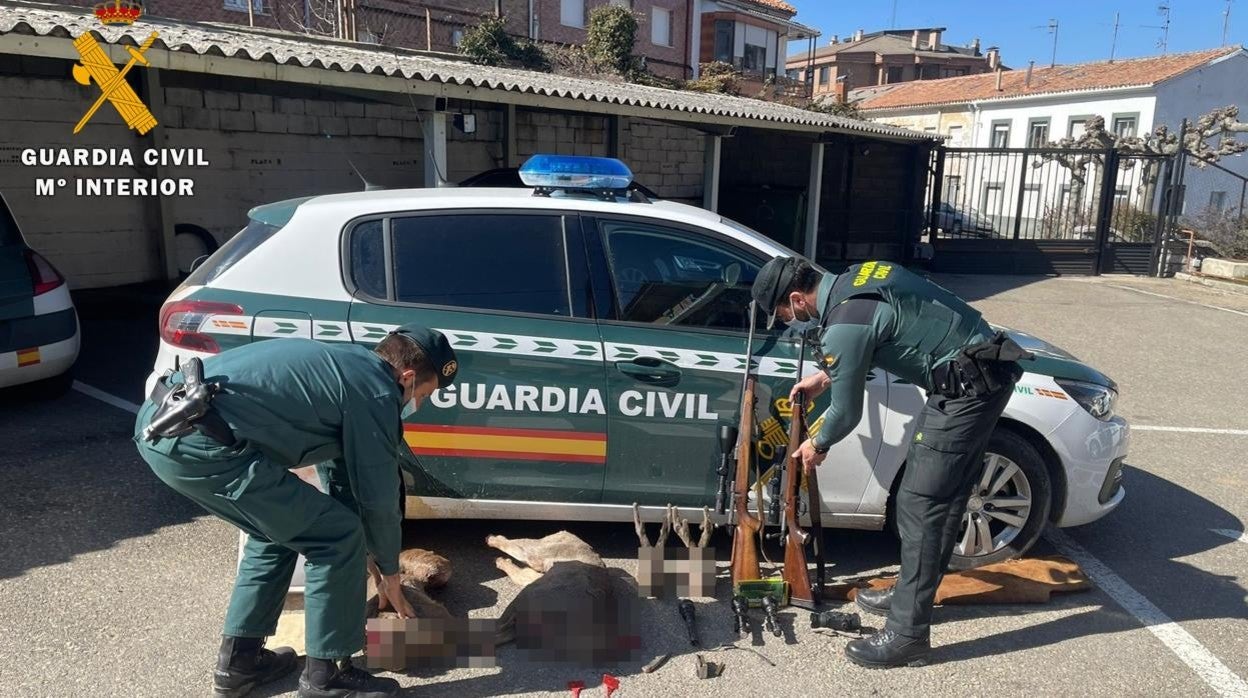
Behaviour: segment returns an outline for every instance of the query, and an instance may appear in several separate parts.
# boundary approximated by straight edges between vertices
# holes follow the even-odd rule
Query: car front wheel
[[[969,569],[1018,557],[1027,552],[1040,537],[1049,515],[1052,497],[1051,479],[1043,459],[1036,449],[1023,438],[1006,429],[996,429],[985,452],[983,470],[971,492],[950,563],[951,570]]]

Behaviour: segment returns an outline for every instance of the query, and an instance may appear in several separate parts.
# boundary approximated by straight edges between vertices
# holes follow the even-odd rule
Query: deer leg
[[[495,560],[495,566],[506,574],[513,583],[522,588],[541,578],[542,574],[530,568],[519,567],[511,559],[500,557]]]
[[[517,560],[531,565],[532,547],[536,541],[529,539],[520,539],[514,540],[498,535],[487,536],[486,542],[489,546],[499,550]]]

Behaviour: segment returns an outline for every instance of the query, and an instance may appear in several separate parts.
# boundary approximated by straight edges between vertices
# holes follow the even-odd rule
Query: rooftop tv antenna
[[[1231,8],[1233,0],[1226,0],[1226,7],[1223,13],[1224,17],[1222,33],[1222,38],[1221,45],[1227,45],[1227,39],[1229,31],[1229,23],[1231,12]]]
[[[1158,5],[1157,11],[1163,17],[1163,21],[1161,25],[1140,25],[1144,28],[1162,29],[1162,35],[1157,45],[1164,56],[1167,52],[1168,40],[1168,32],[1170,24],[1170,12],[1171,8],[1169,4],[1163,2]]]
[[[1116,12],[1115,15],[1113,33],[1111,43],[1111,49],[1108,62],[1113,63],[1116,47],[1116,42],[1119,26],[1119,14],[1121,13]]]

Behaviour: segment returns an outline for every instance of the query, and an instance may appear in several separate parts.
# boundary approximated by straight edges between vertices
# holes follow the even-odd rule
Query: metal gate
[[[936,271],[961,273],[1097,275],[1102,273],[1153,274],[1156,268],[1156,252],[1166,218],[1163,208],[1170,198],[1162,194],[1174,188],[1175,158],[1121,153],[1116,150],[1037,148],[1014,149],[937,147],[934,151],[927,197],[929,207],[927,233],[934,252],[931,267]]]

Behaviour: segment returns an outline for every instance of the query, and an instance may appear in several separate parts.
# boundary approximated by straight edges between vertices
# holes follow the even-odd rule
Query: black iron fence
[[[1113,149],[1102,150],[1042,148],[1010,149],[988,148],[937,148],[934,153],[927,199],[929,207],[927,234],[935,253],[933,266],[951,271],[978,271],[990,273],[1156,273],[1156,249],[1167,222],[1167,192],[1173,187],[1174,169],[1173,157],[1125,154]]]

